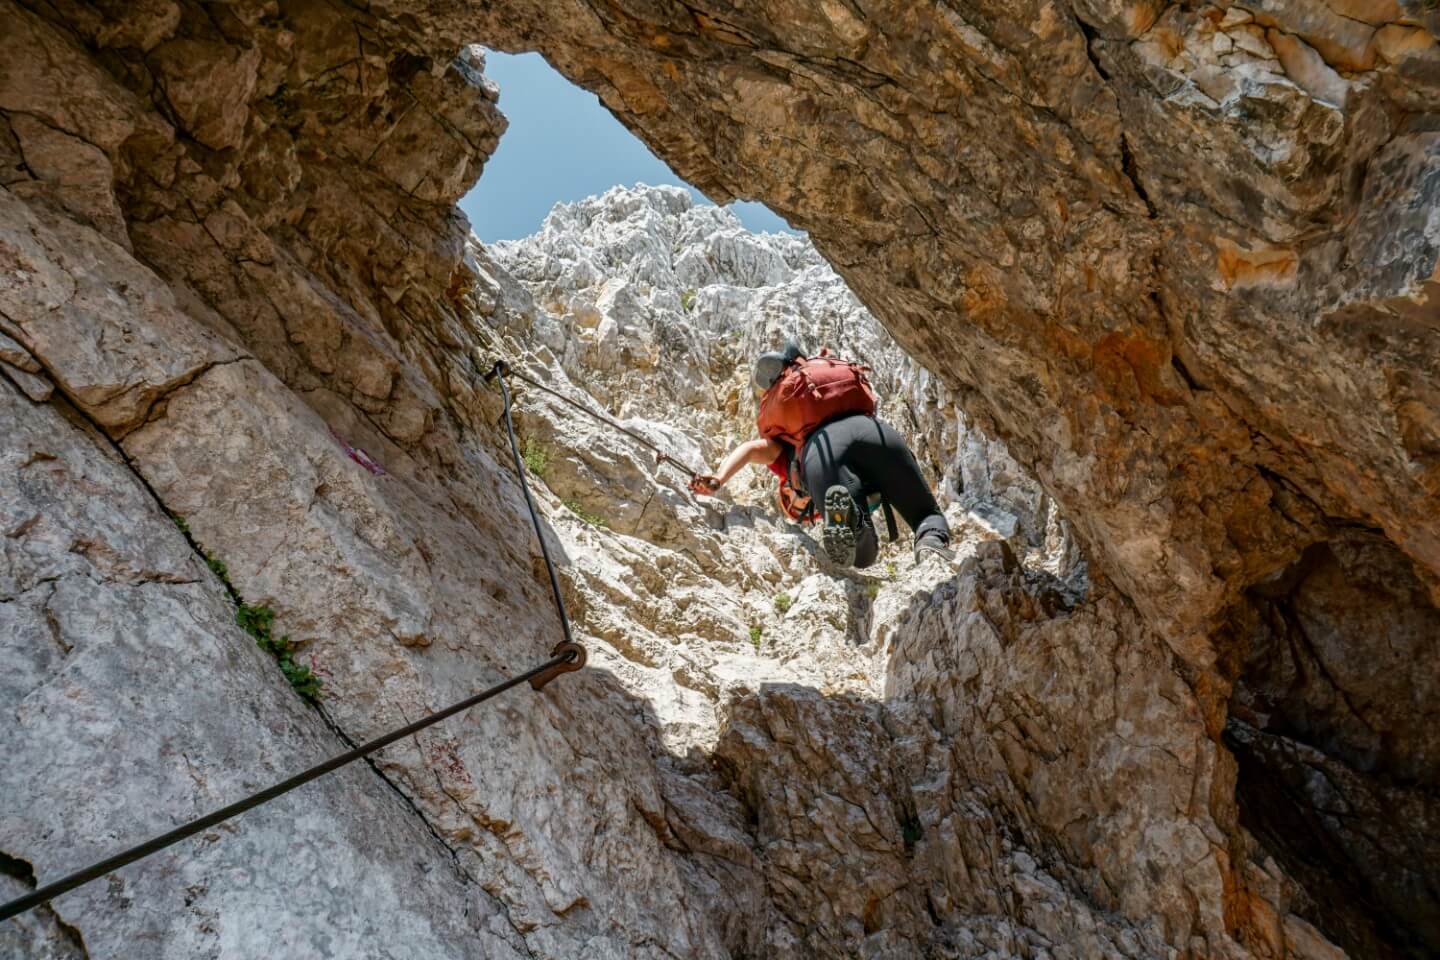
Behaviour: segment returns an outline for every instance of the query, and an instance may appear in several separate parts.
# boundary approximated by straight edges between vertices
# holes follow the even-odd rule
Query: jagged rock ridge
[[[904,354],[806,240],[787,234],[752,235],[722,208],[693,204],[685,191],[672,188],[616,189],[604,196],[556,207],[535,237],[493,247],[495,261],[524,285],[541,309],[522,336],[596,398],[622,416],[657,417],[704,445],[701,451],[683,450],[694,466],[716,463],[735,443],[753,436],[753,407],[748,376],[753,356],[793,338],[810,350],[824,345],[865,362],[882,397],[882,414],[913,435],[913,447],[938,475],[941,498],[976,507],[1008,536],[1023,530],[1021,544],[1048,548],[1044,556],[1074,566],[1075,556],[1064,557],[1067,527],[1039,486],[997,444],[969,426],[944,383]],[[735,486],[770,493],[770,477],[747,473]],[[577,498],[602,478],[592,475],[566,489]]]
[[[365,737],[483,684],[546,650],[555,628],[494,428],[498,407],[477,381],[497,343],[520,346],[529,293],[479,250],[469,268],[454,206],[504,129],[478,55],[456,39],[542,50],[711,197],[760,196],[804,229],[860,298],[1052,495],[1090,552],[1094,587],[1084,603],[991,545],[957,578],[879,617],[889,655],[883,703],[865,697],[874,670],[842,689],[724,686],[626,639],[644,596],[593,574],[617,555],[654,596],[676,597],[701,561],[665,541],[574,529],[577,608],[587,583],[609,595],[583,613],[611,666],[420,739],[274,821],[252,819],[0,931],[12,952],[154,955],[383,952],[549,956],[904,955],[1334,956],[1426,955],[1436,949],[1433,677],[1437,557],[1434,236],[1436,14],[1425,3],[1075,4],[599,4],[530,0],[481,5],[151,2],[132,5],[6,2],[0,8],[0,358],[6,423],[1,633],[21,678],[8,686],[0,854],[11,890],[214,805],[269,760]],[[226,591],[196,555],[210,554],[246,603],[267,605],[327,686],[317,718],[229,621]],[[148,760],[143,801],[124,799],[138,754]],[[722,537],[758,557],[775,534]],[[361,877],[383,912],[351,909]],[[117,719],[138,753],[113,750]],[[638,690],[675,690],[659,711]],[[696,530],[676,505],[670,529]],[[176,651],[137,671],[139,655]]]

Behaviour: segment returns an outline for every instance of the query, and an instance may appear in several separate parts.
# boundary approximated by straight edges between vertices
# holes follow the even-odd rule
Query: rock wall
[[[525,0],[486,4],[0,0],[0,526],[0,638],[7,656],[0,818],[0,890],[17,893],[463,695],[544,656],[559,629],[482,375],[495,352],[522,354],[559,390],[579,389],[684,457],[711,458],[746,420],[739,358],[804,312],[819,334],[898,359],[878,331],[845,330],[859,304],[797,241],[758,241],[661,198],[611,198],[643,223],[608,237],[579,205],[515,248],[470,249],[454,206],[505,127],[474,42],[545,53],[711,197],[760,196],[791,220],[922,367],[879,364],[944,486],[975,498],[954,504],[966,564],[837,577],[747,489],[732,504],[695,503],[665,468],[527,395],[521,425],[542,453],[544,512],[594,668],[452,722],[353,770],[3,926],[0,945],[21,956],[887,956],[1425,956],[1438,949],[1435,899],[1436,453],[1435,14],[1419,3],[1153,4],[663,4]],[[273,646],[324,683],[315,706],[296,694],[234,616],[273,610]],[[1061,512],[1090,557],[1091,590],[1077,584]],[[1018,534],[1000,544],[994,515],[964,509],[1009,504]],[[657,357],[697,375],[657,379]]]

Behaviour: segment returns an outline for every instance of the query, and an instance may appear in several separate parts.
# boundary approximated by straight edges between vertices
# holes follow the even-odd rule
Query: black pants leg
[[[839,484],[844,485],[861,512],[862,524],[857,537],[854,566],[860,568],[872,565],[878,553],[879,540],[873,522],[865,510],[866,490],[860,477],[842,457],[848,446],[848,439],[842,435],[829,435],[830,427],[841,421],[835,421],[814,432],[807,440],[801,460],[805,488],[817,505],[822,504],[825,493],[832,485]]]
[[[949,529],[911,451],[893,427],[876,418],[857,415],[835,420],[816,430],[807,441],[803,453],[804,478],[809,494],[819,502],[828,488],[835,483],[844,484],[863,511],[867,494],[877,492],[899,512],[916,536],[932,531],[938,532],[948,540]],[[872,522],[857,544],[856,567],[872,564],[879,547]]]

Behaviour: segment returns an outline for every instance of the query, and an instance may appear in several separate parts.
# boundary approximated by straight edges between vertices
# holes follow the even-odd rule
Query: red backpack
[[[787,367],[762,397],[756,424],[763,438],[788,442],[798,453],[811,432],[826,421],[845,414],[875,415],[877,398],[866,377],[869,368],[861,364],[837,358],[823,348],[819,356],[811,358],[801,357]]]

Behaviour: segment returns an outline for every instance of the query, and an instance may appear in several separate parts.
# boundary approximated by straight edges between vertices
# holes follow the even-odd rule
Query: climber
[[[807,521],[823,515],[822,542],[827,555],[839,566],[869,567],[878,554],[878,537],[867,505],[876,493],[885,507],[891,537],[896,536],[889,507],[898,509],[915,535],[916,562],[928,554],[950,559],[948,525],[904,440],[891,426],[875,416],[876,398],[862,365],[836,358],[827,349],[808,359],[792,341],[784,350],[764,353],[756,362],[752,381],[760,401],[757,424],[761,437],[738,445],[724,460],[714,475],[698,475],[689,486],[695,494],[713,495],[746,464],[765,465],[778,476],[781,509],[793,520]],[[812,492],[821,490],[823,511],[816,512]]]

